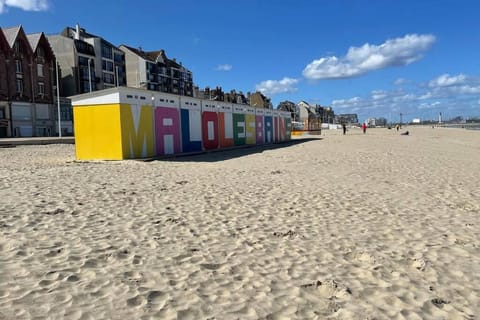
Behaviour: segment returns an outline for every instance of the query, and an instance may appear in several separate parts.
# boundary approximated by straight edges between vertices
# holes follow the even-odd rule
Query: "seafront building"
[[[221,87],[200,89],[193,84],[193,74],[181,63],[167,57],[164,50],[146,51],[122,44],[118,47],[101,37],[87,32],[77,24],[74,28],[68,27],[58,34],[47,36],[41,33],[26,35],[21,26],[0,29],[0,137],[50,136],[59,134],[58,114],[60,114],[61,135],[73,135],[74,131],[72,106],[69,97],[117,87],[129,87],[211,101],[223,102],[254,107],[258,109],[273,110],[271,99],[260,92],[247,93],[246,95],[241,91],[231,90],[225,93]],[[335,117],[332,108],[301,102],[276,108],[290,112],[293,123],[301,123],[304,129],[320,129],[323,123],[334,123]]]
[[[25,33],[22,26],[7,28],[0,28],[0,137],[29,136],[49,136],[54,134],[56,129],[56,118],[57,114],[54,109],[54,91],[55,57],[46,37],[43,33],[29,34]]]
[[[286,101],[280,102],[278,106],[277,104],[277,109],[283,111],[287,111],[291,113],[292,122],[293,121],[295,121],[296,122],[298,117],[297,112],[297,108],[295,103],[287,100]]]
[[[60,95],[66,97],[89,92],[126,85],[125,60],[125,56],[124,52],[103,38],[99,36],[88,33],[77,24],[75,28],[67,27],[58,35],[48,35],[48,39],[56,57],[61,70],[61,90]]]
[[[128,87],[143,88],[149,90],[175,94],[183,96],[193,96],[193,77],[192,72],[174,59],[168,59],[164,50],[154,51],[144,51],[140,48],[138,49],[125,45],[120,45],[119,49],[125,54],[126,77],[127,81],[126,84]]]
[[[77,24],[75,28],[67,27],[59,34],[49,35],[47,37],[56,57],[56,60],[59,66],[59,93],[61,113],[61,126],[63,135],[73,135],[73,113],[71,102],[67,97],[79,94],[126,85],[125,62],[124,53],[115,46],[103,38],[87,32]]]
[[[296,110],[295,114],[296,120],[296,124],[301,123],[304,130],[313,130],[322,128],[322,124],[333,124],[335,121],[335,115],[333,110],[331,107],[321,106],[317,104],[312,105],[304,101],[301,101],[296,104]]]
[[[366,120],[366,124],[370,127],[385,127],[387,124],[387,119],[383,117],[378,117],[380,118],[369,118]],[[418,123],[420,122],[419,120]]]
[[[349,124],[359,124],[358,117],[358,115],[356,114],[339,114],[335,116],[335,123],[342,124],[342,123]]]
[[[247,94],[247,98],[249,102],[250,105],[255,107],[269,109],[273,109],[273,106],[271,102],[271,99],[267,97],[260,92],[256,92]]]

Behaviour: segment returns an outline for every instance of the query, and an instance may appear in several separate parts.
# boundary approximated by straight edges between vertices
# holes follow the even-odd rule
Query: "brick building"
[[[54,92],[55,56],[45,35],[41,33],[27,35],[24,31],[22,25],[10,28],[0,28],[0,137],[23,136],[49,136],[55,134],[56,126],[56,115],[54,108]]]

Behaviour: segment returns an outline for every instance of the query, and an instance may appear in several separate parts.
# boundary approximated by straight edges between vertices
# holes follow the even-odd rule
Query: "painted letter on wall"
[[[219,137],[220,147],[223,148],[230,147],[234,145],[233,132],[233,122],[232,109],[231,105],[219,104],[218,120],[219,126]]]
[[[233,124],[234,144],[237,145],[243,145],[245,144],[246,136],[245,113],[244,115],[243,107],[234,106],[233,120]]]
[[[155,110],[155,126],[156,148],[157,155],[176,154],[181,152],[180,137],[181,139],[180,130],[180,123],[179,110],[175,108],[163,107],[157,107]]]
[[[131,105],[125,104],[121,104],[120,112],[122,136],[122,147],[125,158],[137,158],[154,156],[153,121],[153,108],[147,105],[141,106],[133,104]]]
[[[182,152],[189,152],[200,151],[202,150],[201,137],[201,121],[200,110],[191,110],[182,108],[181,111],[182,135]]]
[[[265,116],[264,119],[264,130],[265,143],[272,143],[273,141],[273,129],[272,116]]]
[[[256,144],[256,137],[255,112],[255,108],[253,107],[247,107],[245,113],[246,137],[246,144]]]
[[[206,150],[217,149],[219,145],[218,132],[218,118],[216,112],[208,111],[204,111],[202,114],[202,133],[203,145]]]

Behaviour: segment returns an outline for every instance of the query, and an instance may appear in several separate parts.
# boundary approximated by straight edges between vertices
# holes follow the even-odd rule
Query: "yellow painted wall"
[[[153,123],[154,119],[153,118],[154,115],[152,106],[146,105],[141,106],[126,104],[121,104],[120,108],[121,120],[121,126],[122,138],[121,136],[123,158],[126,159],[151,157],[155,156],[154,134]]]
[[[119,160],[123,160],[120,119],[120,104],[106,104],[104,105],[74,106],[74,122],[76,153],[76,159],[81,160],[96,160],[100,159]]]

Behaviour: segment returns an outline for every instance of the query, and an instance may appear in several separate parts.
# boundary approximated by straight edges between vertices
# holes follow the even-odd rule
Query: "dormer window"
[[[20,44],[17,40],[14,45],[14,50],[16,54],[20,54]]]

